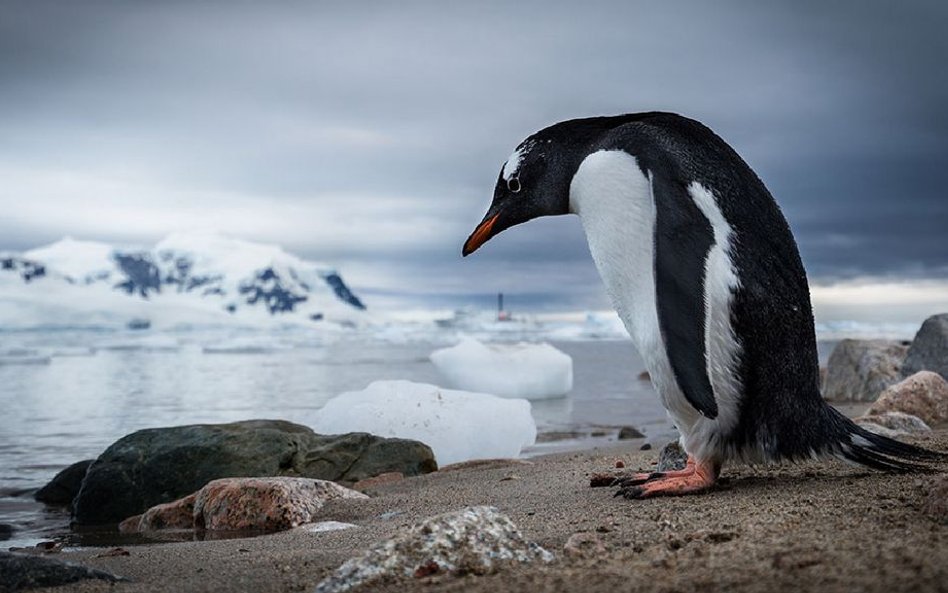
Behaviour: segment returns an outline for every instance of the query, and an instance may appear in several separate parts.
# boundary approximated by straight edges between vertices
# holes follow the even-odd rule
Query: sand
[[[761,468],[734,465],[725,468],[722,481],[714,491],[702,495],[634,501],[613,498],[611,488],[588,488],[588,474],[612,468],[618,458],[631,468],[647,468],[657,460],[657,451],[638,451],[639,442],[631,441],[609,449],[536,458],[529,463],[508,462],[412,478],[375,488],[370,500],[333,503],[326,507],[326,519],[355,523],[358,529],[310,534],[303,528],[256,538],[129,546],[130,556],[97,557],[104,549],[71,550],[58,556],[130,577],[135,582],[112,585],[93,581],[59,588],[54,591],[174,592],[223,591],[309,591],[335,567],[375,542],[427,516],[471,505],[491,504],[508,514],[527,537],[556,553],[558,560],[550,566],[522,566],[485,576],[436,575],[365,589],[389,592],[433,591],[682,591],[948,591],[948,526],[925,515],[921,507],[937,475],[886,475],[829,461]],[[599,538],[605,549],[589,558],[564,555],[564,543],[576,532]],[[913,441],[938,450],[948,450],[948,429]]]

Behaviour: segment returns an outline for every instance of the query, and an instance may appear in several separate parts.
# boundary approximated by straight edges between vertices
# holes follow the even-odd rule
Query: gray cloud
[[[734,145],[766,182],[791,221],[811,276],[818,281],[872,276],[922,278],[948,276],[948,255],[943,238],[948,205],[940,178],[948,166],[948,81],[942,64],[948,44],[940,29],[948,14],[942,3],[803,2],[777,6],[746,2],[604,3],[372,3],[76,2],[3,2],[0,6],[0,200],[0,248],[25,248],[69,233],[81,237],[149,243],[178,228],[212,226],[247,238],[279,242],[306,255],[338,263],[355,284],[374,294],[446,302],[503,289],[542,305],[603,306],[605,301],[576,220],[539,220],[501,235],[473,258],[461,262],[458,248],[488,203],[498,169],[519,139],[555,121],[579,116],[657,109],[677,111],[703,120]]]

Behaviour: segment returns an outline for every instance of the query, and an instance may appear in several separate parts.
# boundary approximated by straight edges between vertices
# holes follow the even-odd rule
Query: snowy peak
[[[54,271],[62,279],[80,286],[97,285],[140,299],[157,300],[175,295],[216,304],[222,310],[235,314],[247,311],[263,312],[271,316],[282,315],[298,316],[311,320],[320,320],[335,313],[365,309],[364,303],[348,288],[335,268],[290,254],[277,245],[260,244],[206,232],[172,234],[152,248],[124,249],[100,242],[78,241],[68,237],[50,245],[29,251],[24,256],[0,255],[0,271],[15,271],[26,283]]]

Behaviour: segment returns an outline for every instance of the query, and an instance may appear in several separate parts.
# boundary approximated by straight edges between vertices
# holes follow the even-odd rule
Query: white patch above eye
[[[502,176],[505,181],[509,181],[518,171],[525,155],[526,155],[536,142],[530,141],[525,141],[511,154],[503,167]]]

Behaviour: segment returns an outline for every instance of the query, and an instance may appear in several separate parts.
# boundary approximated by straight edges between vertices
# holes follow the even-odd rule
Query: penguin
[[[502,231],[540,216],[579,215],[593,260],[616,310],[643,359],[661,401],[678,430],[689,461],[682,471],[636,474],[617,482],[617,495],[632,499],[703,492],[713,487],[725,462],[765,463],[832,456],[873,469],[895,471],[925,470],[917,461],[944,460],[946,455],[877,435],[860,427],[823,401],[821,394],[815,333],[806,274],[790,227],[767,188],[746,162],[724,140],[698,121],[665,111],[567,120],[539,131],[520,143],[502,167],[487,214],[462,246],[466,257]]]

